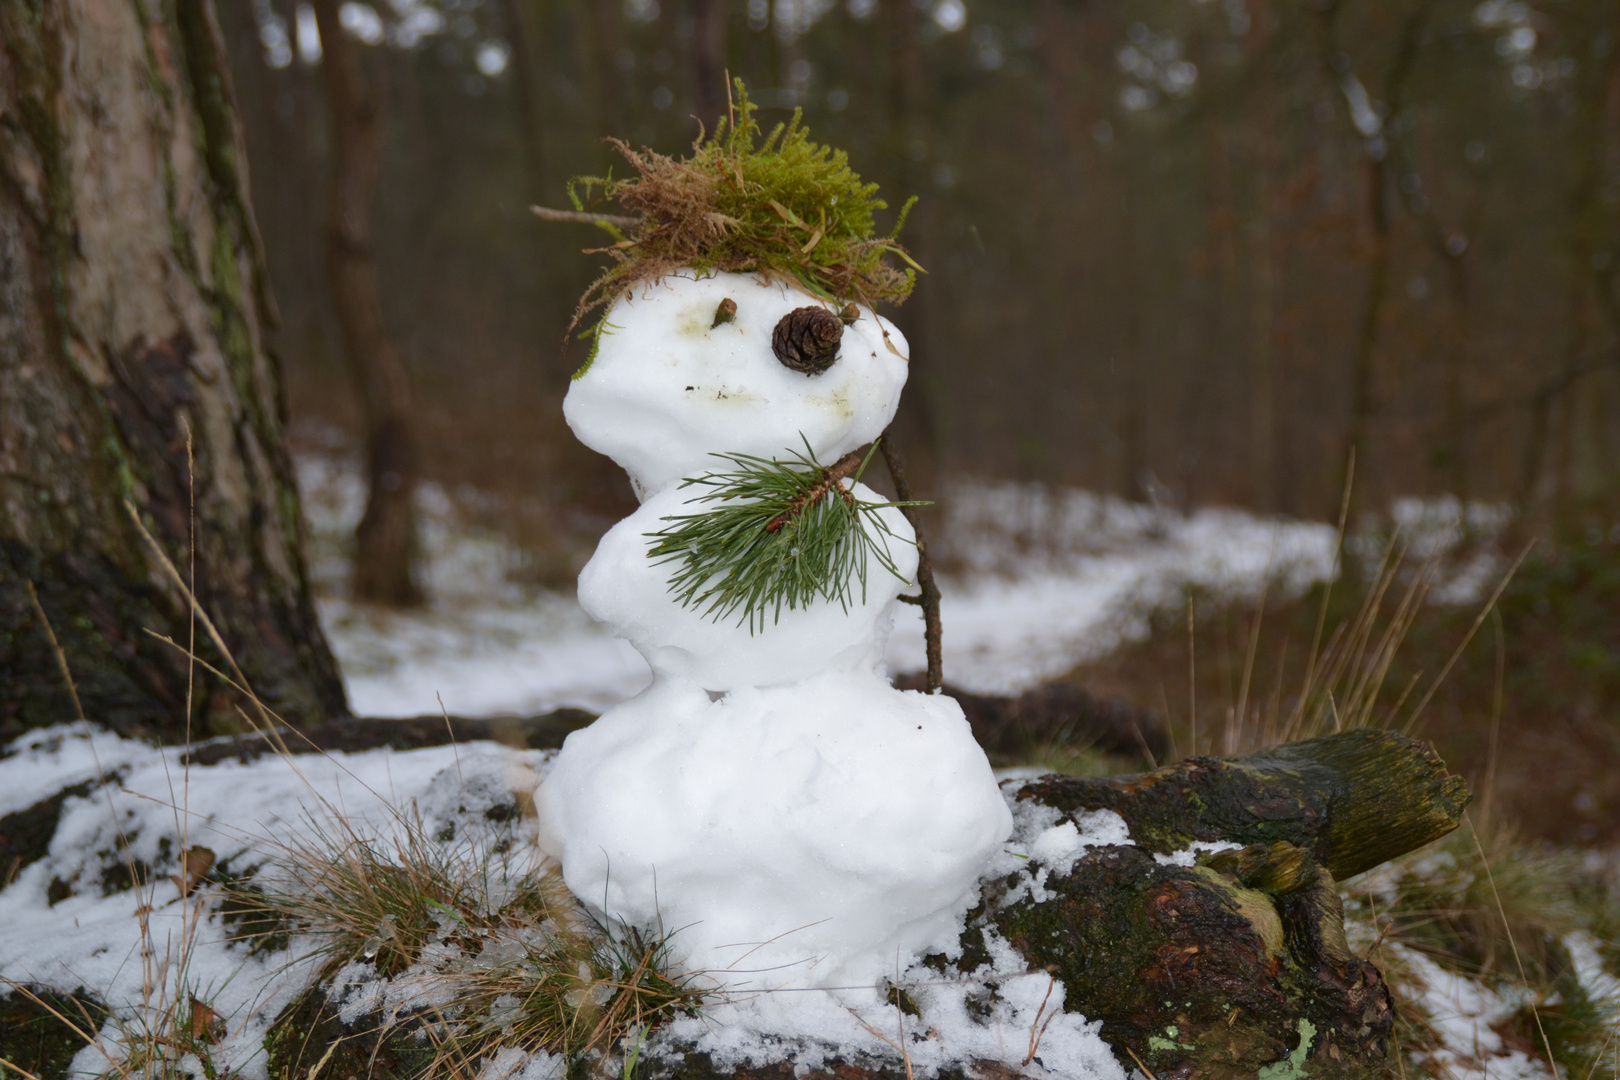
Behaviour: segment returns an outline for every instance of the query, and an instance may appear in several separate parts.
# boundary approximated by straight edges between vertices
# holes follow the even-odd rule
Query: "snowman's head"
[[[642,499],[683,479],[726,466],[713,453],[740,453],[773,459],[803,452],[806,440],[817,458],[826,464],[879,436],[893,418],[908,371],[908,348],[899,331],[868,308],[840,308],[788,285],[749,274],[719,273],[705,276],[685,271],[636,286],[616,301],[605,317],[594,359],[573,381],[564,403],[565,417],[579,440],[623,466]]]

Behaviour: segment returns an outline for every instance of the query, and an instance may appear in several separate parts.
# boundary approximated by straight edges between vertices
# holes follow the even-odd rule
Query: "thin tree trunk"
[[[693,100],[697,118],[707,132],[713,132],[719,118],[725,115],[727,103],[727,5],[725,0],[692,0],[693,34],[691,54],[691,75],[693,82]]]
[[[1151,494],[1148,475],[1145,358],[1142,340],[1141,313],[1143,285],[1137,241],[1137,223],[1133,191],[1121,189],[1120,246],[1125,292],[1122,305],[1123,335],[1120,379],[1115,383],[1120,405],[1120,437],[1122,444],[1121,472],[1117,491],[1125,499],[1145,498]],[[1123,166],[1130,173],[1134,163],[1128,157]]]
[[[381,162],[382,140],[381,108],[364,75],[357,46],[340,28],[338,0],[315,0],[314,7],[323,45],[323,71],[331,124],[332,169],[326,263],[346,355],[358,384],[367,420],[368,499],[365,513],[357,529],[354,592],[361,599],[394,606],[416,605],[424,599],[415,571],[417,536],[414,494],[421,470],[409,379],[403,362],[385,327],[373,257],[371,208]]]
[[[1579,83],[1578,108],[1571,125],[1569,145],[1574,179],[1568,200],[1566,284],[1567,320],[1563,365],[1532,396],[1530,429],[1525,448],[1520,486],[1520,505],[1528,513],[1554,511],[1571,482],[1572,434],[1579,411],[1579,394],[1599,367],[1589,360],[1594,330],[1591,291],[1595,289],[1599,313],[1615,313],[1610,270],[1594,269],[1592,257],[1602,235],[1602,220],[1597,198],[1602,165],[1604,122],[1611,81],[1620,70],[1612,55],[1606,64],[1588,72]],[[1610,315],[1611,330],[1620,333],[1620,317]]]
[[[1350,416],[1340,455],[1340,490],[1347,480],[1350,460],[1360,462],[1364,475],[1368,475],[1372,461],[1369,450],[1372,427],[1377,411],[1377,349],[1389,285],[1393,226],[1388,163],[1388,123],[1402,114],[1424,31],[1435,0],[1421,0],[1408,15],[1383,90],[1392,114],[1372,131],[1361,131],[1367,147],[1364,160],[1369,231],[1362,311],[1357,328],[1350,375],[1351,391]],[[1354,76],[1348,71],[1336,71],[1341,55],[1334,40],[1335,21],[1342,5],[1336,2],[1324,12],[1324,52],[1330,72],[1344,85]]]
[[[50,637],[58,639],[87,717],[121,732],[175,739],[236,730],[238,697],[205,684],[191,688],[185,647],[193,632],[184,592],[125,512],[127,503],[205,608],[254,690],[285,719],[302,725],[348,715],[340,678],[314,612],[302,550],[302,527],[292,466],[285,447],[280,375],[260,336],[273,315],[252,211],[229,73],[212,5],[205,0],[169,3],[20,0],[0,9],[0,354],[0,738],[76,716]],[[225,661],[198,631],[197,653],[215,665]]]
[[[525,0],[502,0],[502,9],[511,51],[511,61],[521,127],[520,134],[524,155],[529,201],[543,205],[546,200],[545,172],[545,133],[541,119],[543,111],[542,100],[543,75],[525,14]],[[532,1],[528,6],[531,12],[542,6]]]
[[[1272,166],[1266,147],[1258,146],[1254,169],[1255,185],[1253,218],[1247,223],[1244,238],[1250,253],[1249,386],[1249,460],[1255,508],[1272,512],[1276,507],[1274,362],[1271,349],[1274,315],[1274,284],[1272,255],[1271,196],[1268,178]]]

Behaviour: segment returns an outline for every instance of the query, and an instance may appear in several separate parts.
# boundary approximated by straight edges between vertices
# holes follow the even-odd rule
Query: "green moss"
[[[592,343],[585,361],[573,374],[571,378],[576,380],[584,376],[590,369],[594,363],[600,350],[602,337],[618,327],[608,323],[604,319],[584,335],[590,339]]]
[[[876,236],[875,213],[888,205],[850,167],[845,153],[811,141],[799,113],[764,136],[754,116],[756,109],[738,79],[736,103],[711,137],[699,137],[689,157],[679,160],[614,141],[637,174],[634,178],[582,177],[570,183],[570,196],[578,210],[605,199],[616,201],[637,218],[623,230],[604,222],[616,242],[603,250],[614,260],[587,292],[575,313],[574,326],[593,308],[608,303],[639,282],[656,279],[683,267],[710,272],[754,272],[795,283],[819,298],[868,304],[903,301],[913,287],[917,265],[895,239],[911,204],[907,204],[889,235]],[[890,255],[906,264],[904,269],[889,264]]]

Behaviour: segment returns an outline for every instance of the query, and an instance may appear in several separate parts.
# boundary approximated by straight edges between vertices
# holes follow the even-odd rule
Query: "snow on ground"
[[[0,788],[12,803],[29,806],[55,794],[63,784],[91,783],[85,794],[66,797],[48,850],[0,892],[0,982],[87,989],[115,1011],[102,1032],[102,1050],[87,1046],[74,1069],[93,1075],[107,1072],[122,1033],[156,1023],[166,1004],[195,997],[216,1011],[225,1028],[210,1063],[219,1074],[268,1080],[262,1041],[274,1018],[309,985],[318,962],[305,958],[310,942],[294,940],[287,951],[254,956],[219,917],[220,885],[208,884],[183,897],[178,876],[184,849],[207,848],[232,878],[274,879],[276,853],[340,813],[357,835],[388,837],[415,808],[429,837],[511,827],[522,837],[515,850],[532,852],[533,818],[513,826],[490,826],[485,811],[518,792],[532,790],[551,762],[550,752],[519,751],[487,742],[418,750],[263,758],[186,768],[178,748],[157,748],[76,724],[35,732],[0,750]],[[1063,1010],[1064,987],[991,935],[991,964],[951,981],[897,953],[896,975],[923,1011],[920,1020],[907,1019],[874,986],[811,988],[785,970],[779,980],[747,993],[720,995],[696,1017],[676,1021],[670,1035],[709,1053],[722,1065],[790,1060],[810,1066],[832,1057],[870,1056],[895,1062],[901,1044],[922,1076],[968,1058],[1000,1061],[1034,1079],[1121,1080],[1125,1076],[1091,1021]],[[1084,816],[1080,825],[1052,826],[1057,812],[1014,802],[1017,829],[990,872],[1023,875],[1035,892],[1089,846],[1130,841],[1122,820],[1108,812]],[[387,984],[353,964],[334,984],[342,1001],[384,999],[394,992],[431,993],[432,965],[425,960]],[[119,889],[115,878],[128,859],[144,864],[152,885]],[[961,918],[928,948],[954,951]]]
[[[1519,1049],[1506,1047],[1496,1028],[1528,1001],[1528,993],[1521,989],[1516,996],[1505,988],[1501,992],[1465,976],[1447,970],[1428,957],[1403,945],[1390,945],[1390,949],[1403,964],[1420,991],[1425,1018],[1441,1044],[1436,1049],[1417,1055],[1436,1075],[1455,1080],[1551,1080],[1545,1063]]]
[[[1210,508],[1188,514],[1075,491],[1055,491],[1036,485],[957,483],[944,496],[945,529],[936,546],[958,570],[941,578],[945,668],[950,682],[973,692],[1018,692],[1147,633],[1150,612],[1192,586],[1225,597],[1257,596],[1264,588],[1298,590],[1333,573],[1334,530],[1326,525]],[[363,483],[356,469],[336,459],[310,456],[300,460],[300,480],[312,534],[312,561],[324,625],[343,669],[353,709],[360,715],[403,716],[438,713],[438,694],[452,715],[531,715],[568,705],[600,711],[641,691],[650,680],[646,664],[634,650],[583,615],[572,593],[520,587],[510,579],[519,556],[500,535],[467,528],[442,490],[427,484],[422,491],[431,604],[422,613],[385,613],[346,600],[348,540],[363,508]],[[903,607],[886,652],[891,671],[920,671],[925,664],[921,612]]]
[[[299,460],[299,481],[310,532],[310,557],[321,619],[344,674],[352,709],[360,716],[413,716],[439,713],[439,695],[450,712],[459,716],[536,715],[564,705],[600,711],[641,691],[651,676],[639,653],[586,616],[572,594],[521,587],[511,580],[519,555],[503,537],[463,526],[446,494],[436,485],[424,485],[419,496],[430,606],[422,612],[393,613],[351,603],[346,597],[353,531],[364,509],[364,480],[353,466],[331,458],[307,456]]]
[[[66,797],[47,854],[22,868],[0,895],[0,982],[88,989],[115,1010],[102,1039],[116,1044],[121,1030],[155,1026],[167,1006],[192,994],[215,1010],[226,1029],[213,1057],[220,1074],[257,1080],[267,1077],[262,1041],[274,1017],[308,985],[314,966],[296,941],[290,951],[255,956],[217,916],[218,886],[206,885],[187,898],[180,893],[181,851],[206,847],[216,858],[215,869],[237,878],[257,871],[279,848],[315,825],[341,815],[359,836],[386,835],[401,822],[397,811],[415,805],[430,833],[463,814],[476,824],[492,802],[477,803],[468,793],[481,790],[497,797],[533,788],[550,752],[514,750],[486,742],[398,753],[387,750],[325,756],[276,757],[186,769],[179,748],[158,748],[74,724],[33,732],[0,751],[0,786],[6,810],[33,805],[68,785],[89,782],[87,794]],[[110,1071],[107,1057],[92,1046],[81,1051],[74,1069],[96,1076]],[[128,889],[128,861],[144,866],[152,884]]]

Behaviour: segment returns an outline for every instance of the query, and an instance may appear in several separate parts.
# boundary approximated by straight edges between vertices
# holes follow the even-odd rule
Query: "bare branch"
[[[531,204],[530,211],[542,220],[594,224],[608,224],[621,227],[631,227],[639,225],[642,219],[638,217],[553,209]]]

